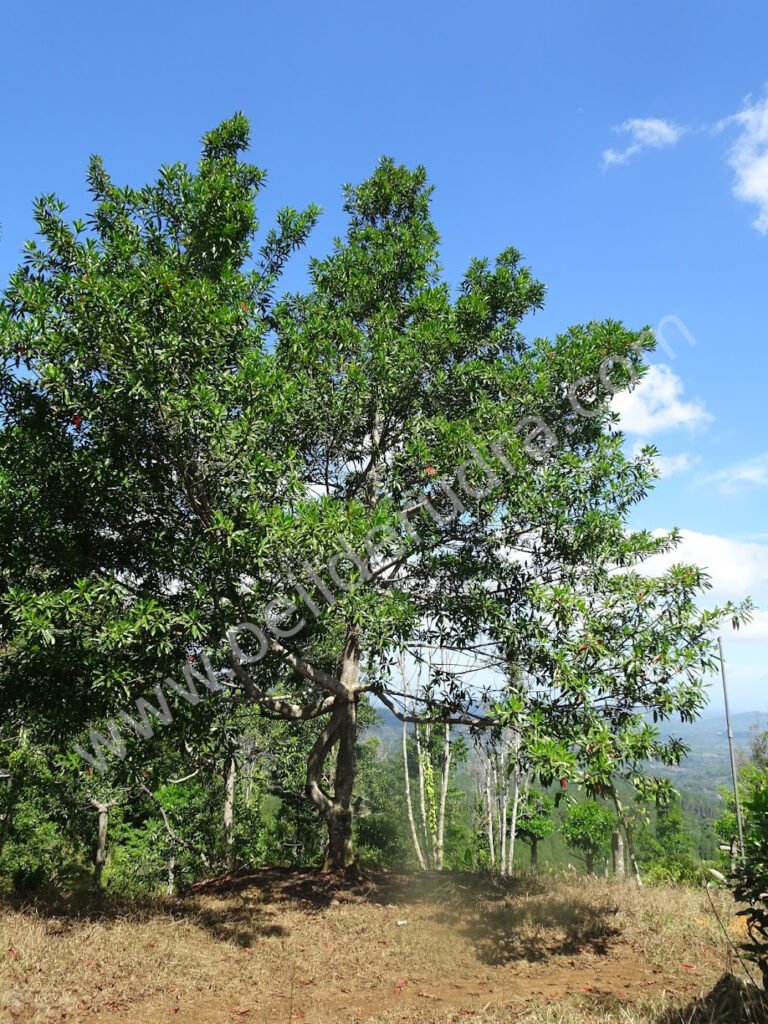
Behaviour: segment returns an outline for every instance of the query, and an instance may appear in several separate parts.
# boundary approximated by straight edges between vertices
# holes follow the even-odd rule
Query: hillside
[[[728,963],[727,946],[713,907],[735,936],[739,927],[730,898],[717,892],[711,906],[704,892],[671,887],[640,890],[628,883],[571,877],[521,878],[507,885],[467,874],[378,875],[350,888],[310,873],[267,870],[195,885],[184,897],[138,908],[104,903],[90,907],[0,909],[0,947],[8,952],[0,961],[0,1019],[11,1024],[129,1024],[160,1024],[171,1019],[192,1024],[231,1024],[235,1021],[329,1024],[346,1021],[442,1023],[470,1020],[483,1024],[513,1020],[526,1024],[584,1024],[619,1021],[629,1024],[678,1024],[692,1020],[693,1001],[702,994],[708,1006],[703,1020],[742,1020],[725,1012],[722,995],[710,995]],[[731,1010],[735,1002],[732,987],[726,997]]]
[[[730,784],[731,774],[726,724],[724,715],[706,716],[693,724],[664,723],[661,734],[679,736],[690,748],[690,752],[679,768],[664,768],[663,772],[674,781],[676,787],[692,794],[698,794],[708,799],[719,799],[718,787]],[[768,716],[757,712],[747,712],[732,716],[732,725],[736,747],[741,752],[746,752],[752,736],[761,729],[768,729]]]
[[[671,778],[677,788],[683,790],[692,797],[701,796],[704,801],[720,803],[719,787],[730,784],[731,774],[725,717],[721,715],[704,716],[693,724],[685,724],[678,721],[660,723],[662,737],[679,736],[690,748],[690,752],[679,768],[658,767],[661,773]],[[768,714],[752,711],[731,716],[735,742],[739,752],[745,752],[755,731],[768,728]],[[386,708],[376,708],[381,720],[369,733],[378,738],[387,751],[399,750],[402,725]]]

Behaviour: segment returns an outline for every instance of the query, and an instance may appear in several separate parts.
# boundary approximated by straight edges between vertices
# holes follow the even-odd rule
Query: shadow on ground
[[[537,876],[520,876],[506,880],[457,872],[422,872],[415,874],[376,873],[353,882],[308,871],[266,869],[207,881],[190,887],[189,896],[239,896],[247,901],[254,892],[253,912],[273,904],[289,902],[305,912],[320,913],[340,903],[365,903],[381,905],[428,903],[435,908],[434,922],[469,938],[482,962],[493,967],[517,961],[539,962],[553,956],[606,955],[609,941],[620,933],[614,922],[619,909],[616,905],[599,906],[588,900],[574,900],[572,893],[561,896]]]
[[[725,974],[711,992],[694,1000],[682,1010],[669,1011],[659,1018],[656,1024],[766,1024],[768,1020],[768,995],[754,985],[750,985],[731,974]]]
[[[614,923],[619,908],[615,906],[596,906],[593,902],[561,896],[549,890],[512,903],[503,896],[496,905],[484,908],[483,913],[472,915],[444,912],[437,918],[467,936],[475,947],[480,960],[490,966],[498,966],[518,961],[541,962],[555,956],[575,956],[587,953],[604,957],[608,952],[610,940],[621,933]]]
[[[189,887],[183,895],[227,896],[258,889],[260,901],[265,904],[291,902],[307,910],[320,911],[340,903],[367,903],[375,905],[388,905],[399,902],[416,903],[423,901],[437,902],[476,895],[484,899],[503,898],[507,895],[527,895],[545,891],[536,878],[500,881],[488,875],[443,871],[428,871],[413,873],[365,872],[355,878],[346,878],[331,874],[323,874],[314,869],[266,868],[221,877],[197,883]]]
[[[18,913],[44,920],[46,933],[50,935],[63,935],[87,928],[95,922],[129,921],[140,924],[159,919],[174,921],[189,920],[219,941],[250,947],[260,938],[285,936],[286,930],[276,922],[277,913],[264,905],[257,892],[250,898],[246,893],[240,898],[220,905],[182,897],[161,899],[130,900],[105,894],[84,891],[68,895],[28,896],[19,895],[3,900],[4,904]]]
[[[287,936],[288,930],[276,920],[283,905],[291,905],[303,913],[322,914],[341,903],[387,905],[428,903],[433,921],[466,936],[476,949],[479,960],[492,967],[516,961],[540,962],[554,955],[606,954],[609,940],[619,934],[613,922],[618,907],[600,906],[559,894],[535,876],[520,876],[507,880],[456,872],[423,872],[408,874],[378,872],[351,879],[306,870],[267,868],[218,877],[189,886],[179,897],[139,903],[85,893],[65,899],[14,901],[15,909],[46,917],[52,930],[68,931],[88,921],[125,919],[144,921],[159,917],[190,920],[217,940],[250,948],[259,938]]]

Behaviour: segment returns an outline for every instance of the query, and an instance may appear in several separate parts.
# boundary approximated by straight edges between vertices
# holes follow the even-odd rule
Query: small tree
[[[562,829],[562,834],[568,846],[584,855],[588,874],[593,874],[595,858],[601,854],[605,855],[610,845],[613,831],[616,823],[615,815],[602,805],[591,801],[581,804],[573,804],[568,811]]]
[[[530,865],[532,871],[536,871],[538,867],[538,843],[554,831],[554,822],[552,816],[554,801],[545,794],[531,789],[526,795],[518,812],[517,831],[518,838],[530,847]]]

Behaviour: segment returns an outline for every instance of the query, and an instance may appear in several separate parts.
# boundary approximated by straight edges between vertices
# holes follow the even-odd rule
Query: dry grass
[[[681,1021],[727,1021],[722,1005],[731,1008],[741,1001],[730,992],[699,1011],[691,1003],[699,993],[709,993],[730,963],[728,945],[704,892],[675,887],[640,890],[606,881],[568,878],[521,879],[506,888],[472,876],[384,876],[350,889],[309,874],[268,871],[200,887],[186,897],[137,911],[108,905],[78,913],[70,908],[16,907],[0,912],[0,1021],[24,1024],[67,1022],[152,1024],[173,1019],[198,1024],[303,1020],[313,1024],[358,1020],[390,1022],[519,1021],[529,1024],[677,1024]],[[732,905],[725,895],[717,895],[717,908],[727,927],[736,928]]]

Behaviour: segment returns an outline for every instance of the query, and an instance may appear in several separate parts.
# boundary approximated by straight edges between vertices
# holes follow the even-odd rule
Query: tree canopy
[[[347,228],[326,257],[309,260],[306,289],[284,294],[279,283],[288,258],[303,247],[320,211],[283,209],[274,227],[261,234],[255,208],[266,174],[245,160],[250,126],[239,114],[206,135],[197,169],[175,163],[142,188],[116,186],[97,157],[87,171],[92,208],[86,219],[67,220],[65,203],[48,195],[34,205],[39,238],[29,243],[0,303],[0,480],[0,692],[6,718],[79,743],[88,761],[125,756],[123,733],[149,739],[158,723],[205,713],[201,684],[233,714],[243,704],[295,724],[317,719],[317,733],[306,758],[306,792],[329,828],[328,864],[350,867],[358,705],[376,699],[400,717],[486,728],[520,725],[543,781],[583,770],[586,781],[603,787],[622,765],[629,776],[647,756],[679,758],[682,746],[662,743],[642,716],[693,718],[705,703],[702,675],[714,666],[713,631],[725,615],[738,619],[748,608],[699,609],[708,578],[696,567],[677,565],[659,577],[642,576],[641,561],[674,545],[677,536],[631,531],[626,520],[655,478],[653,448],[628,457],[609,399],[641,378],[654,340],[611,320],[572,327],[553,339],[526,339],[521,322],[543,305],[544,289],[512,247],[491,260],[474,258],[455,288],[442,278],[427,173],[384,158],[366,181],[343,190]],[[456,653],[419,693],[405,694],[397,667],[403,651],[416,662],[430,649]]]

